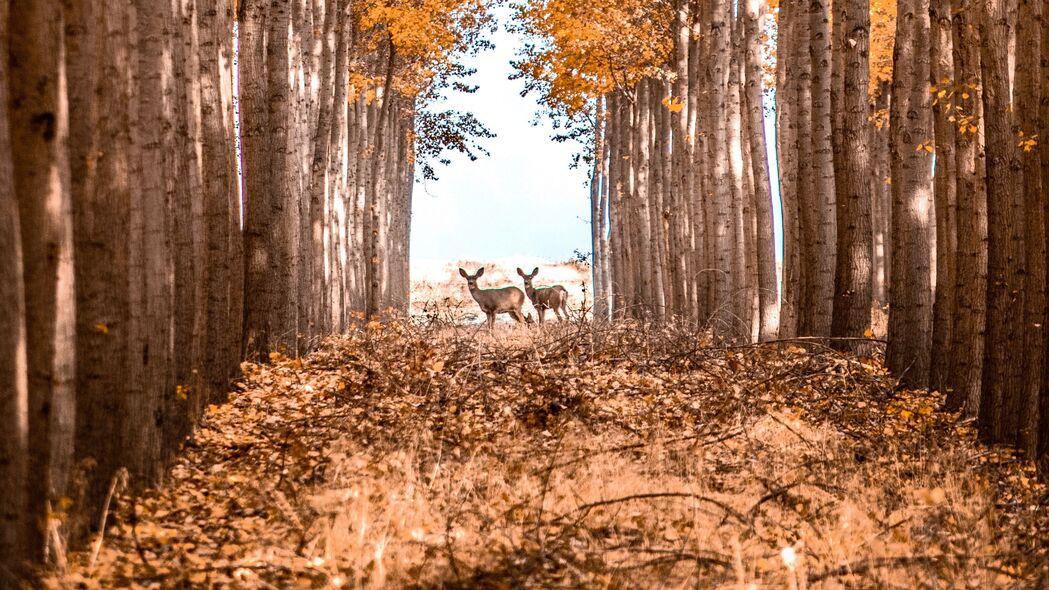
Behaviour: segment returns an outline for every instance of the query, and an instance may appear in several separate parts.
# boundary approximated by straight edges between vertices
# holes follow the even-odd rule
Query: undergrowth
[[[935,393],[898,391],[878,359],[847,356],[809,341],[726,347],[693,330],[622,322],[600,327],[581,322],[486,331],[439,321],[435,315],[430,322],[364,322],[303,360],[272,355],[272,365],[244,365],[245,376],[227,405],[212,408],[164,486],[133,497],[119,493],[100,544],[69,557],[68,569],[50,577],[58,587],[431,588],[1029,588],[1049,584],[1046,492],[1027,463],[976,441],[971,427],[939,409],[943,400]]]

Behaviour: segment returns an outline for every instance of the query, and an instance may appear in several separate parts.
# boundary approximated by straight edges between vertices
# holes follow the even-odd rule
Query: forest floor
[[[897,390],[877,358],[854,358],[808,342],[722,347],[703,333],[625,323],[596,328],[583,321],[537,327],[498,326],[493,336],[475,326],[432,321],[363,322],[302,360],[273,354],[269,365],[248,364],[228,403],[211,407],[162,487],[131,495],[117,491],[103,536],[66,559],[65,570],[50,578],[51,587],[268,588],[941,588],[1044,587],[1049,581],[1049,513],[1046,488],[1035,480],[1032,465],[977,442],[970,426],[943,412],[939,395]]]

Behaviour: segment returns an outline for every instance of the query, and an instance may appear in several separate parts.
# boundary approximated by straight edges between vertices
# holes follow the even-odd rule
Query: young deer
[[[477,285],[477,279],[484,274],[484,267],[481,267],[475,274],[471,275],[459,267],[459,274],[467,280],[469,291],[487,317],[487,323],[490,331],[494,329],[494,322],[496,313],[507,313],[519,323],[526,321],[521,311],[524,301],[524,296],[520,289],[512,286],[496,289],[480,289]]]
[[[517,268],[517,272],[524,280],[525,292],[537,311],[540,325],[544,323],[546,309],[553,309],[559,320],[568,318],[567,299],[567,290],[559,285],[536,288],[532,285],[532,280],[537,274],[539,270],[537,266],[530,274],[524,273],[521,268]],[[562,310],[565,314],[562,319]]]

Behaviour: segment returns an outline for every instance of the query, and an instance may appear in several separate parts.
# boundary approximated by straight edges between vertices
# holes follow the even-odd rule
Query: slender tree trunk
[[[893,94],[891,114],[892,174],[892,260],[893,276],[889,286],[890,313],[886,359],[889,369],[908,387],[926,387],[929,374],[932,304],[930,268],[930,209],[932,196],[930,154],[925,150],[932,135],[928,86],[929,75],[928,24],[928,0],[906,0],[900,2],[897,19],[896,47],[894,53]]]
[[[779,42],[783,47],[778,51],[776,104],[777,122],[777,149],[779,169],[780,195],[782,206],[784,255],[782,273],[782,288],[779,337],[794,337],[797,333],[800,297],[800,261],[801,243],[799,209],[800,174],[799,149],[799,126],[798,115],[800,76],[798,59],[796,25],[798,4],[788,2],[781,5],[778,17]]]
[[[36,552],[28,543],[25,513],[27,502],[27,460],[30,454],[29,441],[29,417],[26,354],[25,303],[23,292],[22,250],[18,202],[15,192],[12,165],[13,154],[8,116],[9,96],[7,86],[9,78],[7,54],[9,31],[8,4],[0,1],[0,48],[4,48],[0,65],[0,301],[5,302],[0,307],[0,586],[15,588],[20,582],[24,562],[34,557]]]
[[[275,346],[278,326],[272,325],[272,310],[276,305],[276,290],[281,289],[277,282],[278,253],[274,251],[272,229],[275,222],[274,193],[268,154],[273,145],[270,135],[265,37],[266,15],[264,0],[247,0],[241,8],[242,20],[240,27],[241,41],[239,56],[241,90],[242,142],[242,160],[244,183],[244,260],[245,264],[244,331],[243,347],[249,356],[261,360]]]
[[[314,145],[307,196],[310,200],[309,219],[310,259],[309,270],[311,301],[309,320],[311,336],[329,332],[331,328],[330,292],[325,274],[326,187],[325,182],[331,144],[332,116],[335,106],[332,79],[334,55],[339,48],[345,52],[341,1],[336,1],[324,10],[321,54],[319,60],[319,88],[316,125],[312,139]]]
[[[931,361],[930,387],[943,391],[947,385],[953,328],[955,321],[954,307],[955,265],[957,257],[956,196],[957,166],[956,159],[954,114],[950,109],[949,87],[955,79],[952,55],[952,42],[950,0],[932,0],[930,5],[931,43],[931,85],[937,92],[933,101],[935,144],[935,182],[934,196],[936,227],[935,288]]]
[[[957,188],[957,248],[955,301],[954,308],[955,321],[951,351],[951,377],[948,387],[947,407],[951,410],[962,410],[966,417],[976,418],[980,406],[984,352],[987,279],[987,199],[985,179],[986,168],[983,147],[983,109],[979,44],[978,17],[964,0],[952,0],[953,50],[956,84],[960,89],[955,95],[958,128],[956,158],[958,175]]]
[[[1024,357],[1024,316],[1025,294],[1024,290],[1025,256],[1024,192],[1016,188],[1022,186],[1022,157],[1017,142],[1010,96],[1009,63],[1010,28],[1008,24],[1009,0],[985,0],[981,5],[981,58],[986,139],[988,194],[988,283],[987,337],[980,419],[981,432],[993,441],[1022,446],[1022,413],[1026,410],[1025,395],[1024,363],[1016,361]]]
[[[869,104],[867,96],[870,18],[868,0],[847,0],[835,14],[835,20],[841,21],[845,36],[835,50],[841,53],[843,92],[841,106],[843,110],[841,121],[841,153],[837,160],[841,168],[835,171],[837,190],[837,257],[835,283],[835,301],[831,334],[837,337],[863,337],[871,324],[872,247],[869,132]]]
[[[1033,457],[1037,455],[1039,443],[1039,413],[1041,398],[1049,394],[1044,389],[1044,375],[1046,304],[1046,223],[1044,187],[1042,183],[1042,160],[1036,143],[1043,137],[1040,121],[1041,102],[1047,82],[1042,76],[1041,66],[1042,25],[1044,3],[1037,0],[1020,0],[1016,44],[1018,48],[1014,94],[1014,109],[1020,129],[1019,141],[1026,142],[1021,150],[1023,173],[1024,200],[1022,213],[1025,254],[1025,265],[1023,279],[1024,303],[1023,390],[1021,394],[1019,445]]]
[[[812,0],[809,12],[809,50],[811,61],[811,135],[811,185],[814,190],[809,205],[812,209],[815,226],[812,230],[813,246],[810,271],[807,275],[809,315],[802,317],[807,318],[808,332],[813,335],[824,336],[831,333],[835,290],[836,220],[833,136],[831,105],[832,73],[832,55],[830,42],[829,5],[828,0]]]
[[[732,182],[730,163],[730,130],[727,116],[730,98],[728,87],[731,62],[731,6],[727,0],[713,0],[709,17],[711,86],[708,100],[712,108],[711,119],[712,128],[710,153],[713,178],[712,219],[708,220],[708,227],[712,228],[711,240],[713,259],[711,311],[716,324],[726,328],[731,320],[734,265],[736,253],[735,224],[733,215]]]
[[[604,162],[605,121],[604,98],[599,96],[595,101],[594,159],[590,182],[591,216],[592,270],[592,287],[594,302],[593,316],[595,320],[607,320],[607,298],[601,278],[604,272],[604,236],[605,212],[602,200],[604,179],[602,173]]]
[[[771,186],[767,156],[767,140],[764,126],[762,49],[760,40],[768,13],[768,4],[766,0],[746,3],[744,34],[746,39],[745,92],[751,160],[754,182],[754,198],[757,228],[756,241],[756,258],[758,278],[759,322],[759,341],[773,340],[778,335],[780,316],[776,267],[775,234]]]
[[[386,162],[386,129],[394,99],[392,86],[396,59],[396,48],[391,37],[387,44],[387,62],[385,72],[385,78],[377,122],[374,128],[375,150],[372,155],[369,194],[371,201],[367,208],[370,217],[367,277],[367,299],[366,316],[371,317],[379,314],[384,310],[382,269],[387,257],[385,235],[381,221],[384,213],[383,202],[385,198],[386,184],[383,180]]]
[[[888,300],[887,293],[890,268],[890,261],[891,161],[889,113],[891,86],[888,81],[880,81],[876,91],[873,117],[874,123],[870,130],[870,138],[873,146],[871,183],[874,261],[873,298],[879,307],[884,307]]]
[[[68,134],[68,110],[64,92],[65,80],[62,4],[56,0],[10,3],[8,42],[10,54],[8,77],[10,137],[13,187],[18,201],[24,281],[28,407],[28,449],[26,504],[21,517],[26,526],[26,546],[35,558],[42,558],[47,529],[39,523],[52,524],[47,505],[57,508],[57,498],[66,492],[72,461],[74,435],[75,317],[72,219],[70,197],[70,175],[66,149]]]

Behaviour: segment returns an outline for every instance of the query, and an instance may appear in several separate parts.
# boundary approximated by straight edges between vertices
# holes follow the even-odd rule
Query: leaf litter
[[[498,330],[495,336],[466,325],[393,320],[362,322],[301,360],[273,353],[270,365],[247,364],[227,404],[212,406],[161,487],[116,497],[97,555],[87,551],[69,555],[68,569],[47,579],[50,587],[99,588],[714,588],[1029,588],[1049,583],[1049,515],[1046,490],[1028,461],[978,443],[972,425],[945,411],[940,393],[898,390],[877,356],[851,357],[809,340],[726,347],[702,331],[625,322],[604,326],[576,323]]]

